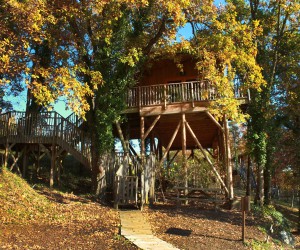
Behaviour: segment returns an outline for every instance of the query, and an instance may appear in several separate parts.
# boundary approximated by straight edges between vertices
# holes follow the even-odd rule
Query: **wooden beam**
[[[55,166],[56,168],[56,146],[54,145],[52,145],[51,152],[51,162],[50,177],[50,188],[52,188],[54,184],[54,181],[56,169]]]
[[[205,158],[207,162],[208,162],[212,169],[214,173],[217,177],[225,191],[228,195],[228,190],[225,184],[222,179],[217,170],[211,161],[206,154],[203,148],[193,131],[188,122],[186,120],[186,125],[191,135],[195,141],[200,150]]]
[[[175,139],[181,125],[181,121],[180,120],[174,132],[168,145],[161,159],[160,158],[159,166],[160,166],[166,157]]]
[[[182,158],[182,166],[184,170],[184,186],[185,188],[184,193],[186,197],[188,194],[188,170],[187,165],[186,148],[186,125],[185,127],[186,121],[185,115],[183,112],[182,117]],[[186,200],[185,202],[186,206],[188,204],[188,200]]]
[[[223,134],[224,133],[224,129],[223,128],[220,124],[209,111],[205,111],[205,112],[208,116],[220,130]]]
[[[13,159],[14,162],[13,163],[10,168],[11,172],[13,169],[15,165],[17,167],[17,171],[20,176],[21,176],[21,172],[19,168],[18,163],[17,163],[20,157],[23,155],[24,151],[23,149],[20,153],[20,155],[18,151],[16,152],[17,156],[16,158],[13,154],[10,154]]]
[[[142,116],[150,116],[166,114],[175,114],[182,113],[182,112],[186,113],[203,112],[207,110],[207,107],[203,106],[198,106],[192,107],[192,103],[182,103],[178,104],[168,104],[165,110],[163,106],[146,106],[142,108],[141,107],[140,114]],[[200,105],[206,105],[203,103],[201,102]],[[208,105],[208,101],[207,104],[205,104]]]
[[[152,123],[151,125],[145,133],[144,135],[144,139],[146,139],[147,138],[149,134],[152,130],[158,121],[160,119],[161,115],[158,115]]]
[[[121,141],[122,146],[124,151],[124,155],[125,154],[129,152],[128,146],[127,148],[125,140],[123,133],[119,122],[117,121],[115,122],[116,126],[119,136],[119,137]]]
[[[28,155],[29,151],[27,147],[29,146],[25,145],[23,151],[24,149],[23,158],[23,165],[22,174],[23,178],[26,178],[27,170],[28,159]]]
[[[171,163],[172,165],[172,163],[178,154],[179,152],[179,150],[177,150],[173,157],[171,159],[168,163],[168,167]]]
[[[213,154],[207,149],[206,150],[212,158],[214,158]]]
[[[48,148],[44,145],[43,144],[39,144],[39,145],[44,151],[48,156],[51,160],[52,155],[50,153]]]
[[[187,159],[188,160],[194,157],[194,150],[192,148],[191,153]]]
[[[145,201],[145,182],[144,178],[145,158],[145,133],[144,128],[145,130],[145,123],[144,118],[142,115],[140,118],[140,129],[141,147],[141,167],[142,165],[141,174],[141,202],[140,206],[141,210],[143,210],[143,206]]]

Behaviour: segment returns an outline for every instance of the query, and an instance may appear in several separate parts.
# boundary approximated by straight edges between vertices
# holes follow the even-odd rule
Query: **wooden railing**
[[[77,116],[74,112],[72,113],[67,117],[66,116],[66,120],[67,120],[75,125],[75,126],[80,127],[84,121],[81,117]]]
[[[80,161],[85,164],[90,164],[90,139],[87,134],[77,126],[56,112],[27,113],[25,112],[9,112],[0,115],[0,138],[5,138],[8,142],[15,143],[32,143],[57,144],[61,146],[66,150],[72,154]]]
[[[217,92],[215,87],[208,81],[188,81],[190,82],[171,83],[158,85],[142,86],[132,88],[128,90],[126,100],[128,108],[137,107],[149,106],[156,105],[165,105],[174,103],[191,102],[209,101],[214,100],[222,96]],[[246,98],[246,94],[241,90],[240,86],[234,85],[235,98]]]

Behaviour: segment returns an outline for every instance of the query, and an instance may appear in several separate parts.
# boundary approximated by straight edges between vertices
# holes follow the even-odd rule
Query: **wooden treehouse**
[[[173,60],[164,59],[157,62],[145,72],[143,77],[136,87],[128,89],[126,96],[127,107],[122,114],[126,117],[124,124],[115,123],[115,136],[120,138],[123,148],[123,152],[107,158],[105,173],[106,184],[114,191],[114,198],[115,206],[131,204],[142,206],[146,203],[153,203],[155,199],[155,194],[159,187],[163,192],[162,181],[162,172],[170,167],[179,156],[180,160],[180,170],[184,173],[181,181],[173,185],[177,201],[193,199],[188,195],[197,192],[208,197],[214,196],[217,192],[191,180],[188,175],[189,171],[188,161],[191,157],[199,161],[194,151],[202,152],[202,157],[210,167],[210,171],[218,182],[219,188],[229,199],[233,199],[232,169],[231,165],[227,121],[225,114],[222,121],[218,121],[209,113],[208,108],[210,102],[222,96],[209,81],[199,79],[199,75],[195,68],[195,62],[188,57],[181,61],[184,71],[179,70]],[[59,182],[63,159],[66,154],[71,154],[87,168],[91,169],[91,141],[88,134],[83,128],[83,121],[73,114],[66,118],[55,112],[30,113],[22,112],[9,112],[0,115],[0,147],[4,150],[3,159],[4,164],[26,176],[29,157],[38,172],[40,161],[46,154],[51,160],[50,177],[50,187],[55,181]],[[247,104],[247,96],[235,85],[235,94],[241,105]],[[140,139],[140,151],[129,142]]]
[[[194,150],[200,150],[203,158],[207,161],[220,187],[229,199],[233,199],[232,168],[230,162],[229,138],[226,115],[220,123],[208,112],[208,106],[211,101],[221,96],[210,82],[205,80],[199,80],[199,75],[195,67],[195,62],[189,58],[182,60],[183,71],[179,70],[173,60],[166,59],[157,62],[145,73],[143,78],[137,86],[128,90],[126,98],[127,108],[124,112],[126,122],[116,125],[119,137],[122,142],[124,153],[129,159],[116,174],[115,203],[116,207],[121,204],[127,204],[140,198],[140,204],[151,203],[155,200],[155,191],[159,188],[154,186],[161,177],[161,172],[163,168],[167,169],[177,155],[181,157],[181,168],[186,174],[179,186],[173,188],[177,193],[177,199],[187,201],[190,193],[201,192],[209,195],[209,190],[202,187],[191,185],[188,176],[188,167],[187,160],[194,156]],[[239,91],[239,87],[235,85],[235,96],[242,106],[247,103],[247,95]],[[129,142],[134,139],[140,139],[140,153]],[[136,161],[139,166],[137,171],[132,170],[130,165],[134,165]],[[138,159],[130,161],[131,157]]]

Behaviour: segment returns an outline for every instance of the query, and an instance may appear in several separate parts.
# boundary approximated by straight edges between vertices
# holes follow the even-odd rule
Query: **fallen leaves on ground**
[[[1,185],[0,192],[0,249],[137,249],[136,247],[118,235],[119,226],[119,217],[118,212],[107,206],[94,202],[88,198],[84,198],[68,193],[63,193],[43,187],[38,191],[32,189],[25,181],[4,169],[0,175],[0,181]]]
[[[246,243],[242,243],[242,217],[240,211],[232,211],[210,207],[198,205],[184,206],[177,207],[173,205],[157,204],[153,207],[144,209],[144,213],[151,225],[153,230],[157,236],[166,241],[181,249],[205,250],[216,249],[228,250],[231,249],[252,249],[256,243],[267,246],[258,249],[288,249],[288,246],[281,246],[275,243],[270,240],[265,244],[266,239],[266,234],[260,231],[258,227],[257,219],[249,215],[246,221]]]

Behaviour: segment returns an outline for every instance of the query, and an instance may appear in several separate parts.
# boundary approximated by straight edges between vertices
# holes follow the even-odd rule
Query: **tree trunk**
[[[269,205],[271,201],[271,171],[270,169],[271,167],[269,162],[267,162],[266,167],[264,173],[264,201],[265,205]]]
[[[254,201],[256,205],[258,205],[263,206],[264,202],[264,170],[262,165],[261,164],[257,166],[257,181],[256,194],[255,199]]]
[[[251,192],[251,171],[250,173],[251,169],[251,159],[250,155],[248,155],[247,170],[247,174],[246,189],[246,196],[250,196]]]
[[[100,168],[99,164],[100,160],[100,156],[99,153],[97,149],[97,145],[96,136],[91,135],[91,159],[92,177],[92,193],[98,196],[100,195],[99,191],[100,191],[98,187],[99,187],[99,182]]]

